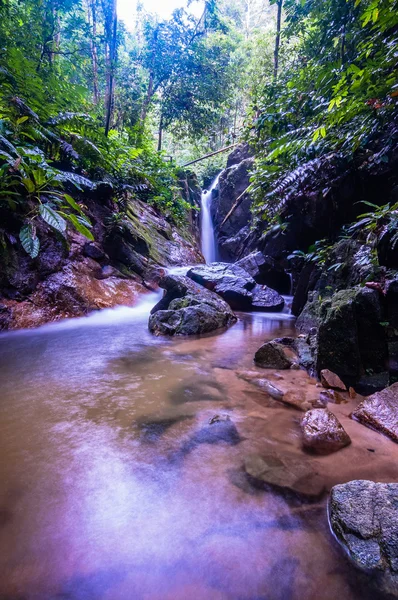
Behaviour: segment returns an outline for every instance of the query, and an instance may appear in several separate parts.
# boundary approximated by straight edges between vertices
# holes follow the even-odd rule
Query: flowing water
[[[251,486],[243,469],[245,455],[271,448],[305,458],[300,447],[299,421],[301,413],[283,406],[237,376],[239,369],[253,369],[252,355],[264,340],[293,333],[293,322],[288,314],[241,314],[237,325],[217,335],[188,339],[163,339],[150,336],[147,327],[148,312],[159,296],[152,293],[137,307],[103,311],[90,317],[0,336],[0,594],[2,600],[317,600],[377,598],[355,574],[329,532],[324,498],[314,504]],[[349,406],[341,406],[341,417],[355,443],[334,456],[315,459],[327,487],[356,475],[389,481],[396,473],[397,457],[390,454],[394,443],[348,419]],[[315,394],[318,389],[302,370],[268,374],[276,385],[284,384]],[[222,438],[213,435],[209,420],[216,415],[228,414],[240,434]]]
[[[217,260],[216,244],[214,226],[211,213],[211,207],[213,195],[213,192],[218,185],[220,173],[215,179],[208,190],[204,190],[202,193],[201,202],[201,239],[202,253],[207,263],[211,263]]]

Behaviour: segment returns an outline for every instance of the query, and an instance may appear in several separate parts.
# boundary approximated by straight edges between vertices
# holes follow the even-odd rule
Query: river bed
[[[0,339],[0,600],[335,600],[356,600],[377,597],[350,565],[329,531],[325,497],[311,503],[252,486],[242,468],[246,455],[271,449],[308,459],[301,448],[299,423],[302,413],[275,401],[236,375],[240,369],[253,369],[253,354],[264,341],[294,333],[294,322],[288,314],[240,314],[238,323],[221,334],[192,339],[165,339],[152,337],[147,330],[148,312],[159,297],[155,294],[147,296],[138,307],[106,310],[89,317],[2,335]],[[354,443],[334,455],[309,459],[324,479],[326,487],[355,478],[368,478],[380,481],[397,481],[397,451],[394,443],[348,418],[354,402],[333,407]],[[304,371],[266,372],[276,385],[278,381],[316,397],[320,390]],[[238,439],[214,440],[202,434],[214,415],[228,415],[240,433]]]

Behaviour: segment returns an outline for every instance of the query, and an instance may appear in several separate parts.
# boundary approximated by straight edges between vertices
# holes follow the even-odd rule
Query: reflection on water
[[[0,336],[0,455],[0,599],[29,600],[232,599],[263,600],[357,598],[366,597],[330,538],[323,504],[305,505],[250,486],[241,467],[246,454],[266,443],[297,448],[297,413],[274,403],[267,408],[252,400],[246,383],[236,377],[233,369],[252,368],[253,353],[264,340],[292,333],[292,322],[288,315],[242,314],[237,325],[219,335],[186,340],[152,338],[147,329],[148,310],[156,301],[155,294],[133,309],[124,308],[29,331]],[[215,414],[231,416],[215,433],[208,422]]]

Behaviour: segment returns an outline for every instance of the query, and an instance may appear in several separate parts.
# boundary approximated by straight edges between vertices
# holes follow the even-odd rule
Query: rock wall
[[[250,234],[249,226],[251,219],[251,209],[252,200],[249,194],[244,193],[250,182],[250,172],[255,161],[247,144],[240,144],[228,157],[227,166],[220,176],[217,194],[213,203],[213,215],[220,259],[229,262],[233,262],[247,253],[247,240]],[[241,202],[228,220],[223,224],[225,218],[240,196]]]
[[[0,226],[0,330],[37,326],[53,320],[84,315],[94,310],[119,305],[132,305],[140,294],[151,288],[163,273],[162,267],[203,262],[199,247],[199,212],[201,191],[195,175],[189,172],[180,174],[181,195],[193,207],[187,224],[178,226],[147,203],[134,198],[128,189],[124,189],[123,204],[124,211],[120,211],[120,204],[116,204],[112,186],[90,193],[85,191],[79,200],[84,202],[93,227],[94,243],[74,231],[69,231],[67,243],[43,223],[38,225],[42,246],[39,256],[32,260],[21,248],[11,224],[5,229]]]

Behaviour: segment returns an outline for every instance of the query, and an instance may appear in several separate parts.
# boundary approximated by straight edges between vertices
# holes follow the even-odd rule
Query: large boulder
[[[238,264],[218,263],[213,263],[209,265],[200,265],[192,268],[188,271],[187,276],[197,283],[218,294],[235,310],[281,311],[284,306],[284,299],[274,290],[265,286],[258,285],[252,277],[243,269]]]
[[[380,584],[383,592],[390,594],[394,597],[398,597],[398,484],[392,483],[388,484],[369,481],[358,480],[335,486],[331,491],[329,509],[331,528],[339,541],[344,546],[353,562],[360,568],[372,574]]]
[[[335,452],[343,448],[351,443],[350,438],[334,414],[327,409],[321,408],[307,411],[301,422],[301,426],[303,438],[303,443],[304,447],[313,451],[319,454],[327,454]]]
[[[197,283],[215,292],[221,296],[229,303],[232,308],[239,310],[249,309],[251,304],[252,296],[251,291],[255,288],[256,284],[253,278],[245,271],[238,266],[225,263],[213,263],[210,265],[202,265],[196,266],[188,271],[187,276]]]
[[[393,385],[364,399],[353,412],[351,416],[363,424],[388,436],[394,441],[398,443],[398,383],[394,383]]]
[[[156,335],[192,335],[206,333],[228,326],[236,322],[236,318],[229,306],[220,296],[194,283],[191,279],[181,276],[168,275],[160,280],[160,287],[166,290],[165,295],[152,310],[149,320],[149,330]]]
[[[297,320],[296,325],[299,331],[309,337],[307,341],[311,351],[314,371],[318,374],[324,369],[328,369],[339,376],[346,383],[351,384],[360,382],[363,392],[367,391],[369,374],[379,374],[386,371],[388,362],[388,349],[385,329],[381,323],[383,314],[380,295],[377,290],[368,288],[356,287],[337,292],[331,297],[322,298],[316,294],[311,295],[304,309]]]

